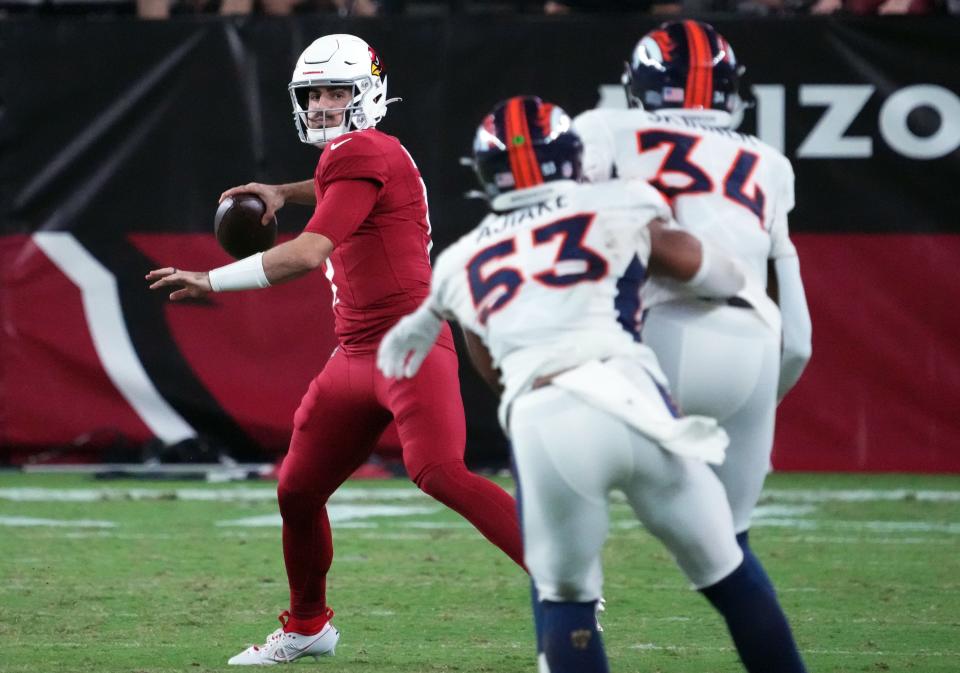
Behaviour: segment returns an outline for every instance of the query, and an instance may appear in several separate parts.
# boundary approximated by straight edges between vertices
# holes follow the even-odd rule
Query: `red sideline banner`
[[[79,272],[82,248],[73,240],[73,256],[39,237],[0,236],[0,301],[5,329],[0,330],[2,361],[2,410],[0,414],[0,446],[23,458],[40,449],[68,447],[81,441],[89,445],[90,456],[70,450],[70,459],[97,458],[98,439],[121,436],[131,443],[145,443],[162,431],[176,432],[177,410],[149,410],[162,400],[148,378],[136,372],[139,356],[111,322],[112,275]],[[293,414],[311,379],[320,371],[335,347],[329,285],[320,273],[258,293],[213,295],[209,301],[165,305],[164,318],[178,352],[224,414],[236,420],[244,433],[267,452],[265,458],[281,453],[288,443]],[[198,268],[230,262],[211,234],[141,234],[129,235],[130,243],[157,267],[175,259]],[[386,432],[381,450],[391,451],[398,442],[395,431]]]
[[[960,472],[960,313],[955,305],[960,294],[960,276],[955,269],[960,256],[960,235],[905,235],[808,234],[795,236],[813,324],[813,357],[802,379],[779,407],[773,466],[781,470]]]
[[[960,397],[959,316],[953,298],[960,296],[960,276],[952,270],[960,255],[960,235],[892,235],[804,234],[796,236],[814,327],[814,357],[800,382],[780,406],[774,460],[776,469],[814,471],[960,471],[960,417],[955,406]],[[0,419],[3,446],[37,447],[62,446],[90,432],[116,431],[143,442],[153,435],[106,373],[85,314],[81,290],[26,235],[0,238],[3,274],[2,297],[7,328],[0,333],[5,401]],[[291,416],[311,377],[321,369],[334,344],[327,286],[322,277],[309,278],[248,296],[224,294],[205,304],[168,305],[165,315],[182,356],[227,414],[239,420],[244,431],[273,454],[284,450]],[[134,236],[134,244],[159,265],[175,253],[187,263],[224,257],[211,235],[145,235]]]

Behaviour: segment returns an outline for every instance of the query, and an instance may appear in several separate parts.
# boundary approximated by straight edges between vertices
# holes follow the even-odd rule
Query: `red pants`
[[[378,439],[392,418],[396,419],[405,467],[411,479],[425,492],[464,516],[484,535],[522,567],[522,544],[514,499],[492,482],[468,472],[464,465],[465,426],[455,350],[441,342],[431,351],[414,379],[385,379],[375,367],[375,353],[347,353],[339,349],[311,384],[294,417],[294,428],[289,451],[279,473],[278,499],[283,520],[284,557],[291,591],[291,630],[297,631],[297,623],[321,619],[325,609],[325,578],[333,557],[332,539],[325,504],[332,493],[370,456]]]

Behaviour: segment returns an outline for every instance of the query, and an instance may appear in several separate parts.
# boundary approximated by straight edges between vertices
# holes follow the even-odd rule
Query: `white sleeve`
[[[771,245],[770,258],[775,259],[797,255],[796,250],[789,237],[788,214],[795,206],[794,183],[794,173],[789,161],[783,158],[782,165],[781,178],[770,228]]]
[[[794,255],[775,259],[774,266],[777,279],[780,311],[782,320],[782,348],[778,401],[782,400],[799,379],[812,354],[812,326],[801,277],[798,257]]]
[[[799,267],[799,261],[796,249],[789,236],[788,215],[795,205],[793,168],[785,157],[781,157],[781,178],[770,231],[771,245],[769,257],[774,263],[774,268],[777,279],[780,315],[782,323],[782,347],[778,401],[782,400],[799,379],[812,353],[812,327]]]
[[[615,160],[615,145],[611,129],[604,121],[602,115],[596,111],[592,110],[578,115],[573,122],[573,129],[580,137],[583,144],[582,171],[584,179],[590,182],[602,182],[612,178]]]

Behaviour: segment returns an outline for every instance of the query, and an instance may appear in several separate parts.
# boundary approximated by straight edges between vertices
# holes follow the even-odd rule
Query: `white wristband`
[[[227,265],[209,271],[209,280],[213,292],[246,290],[264,288],[270,286],[264,270],[262,261],[263,253],[260,252]]]
[[[709,275],[711,268],[712,256],[708,247],[702,240],[701,242],[701,262],[694,276],[687,280],[685,284],[693,288],[698,288]]]
[[[701,264],[694,276],[683,283],[700,296],[725,298],[735,296],[746,285],[746,277],[743,271],[736,261],[721,251],[714,250],[705,242],[701,240]]]

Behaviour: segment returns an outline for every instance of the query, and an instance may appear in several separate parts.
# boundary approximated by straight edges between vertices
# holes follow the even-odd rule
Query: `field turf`
[[[280,550],[279,517],[269,481],[217,485],[197,482],[100,481],[82,475],[0,474],[0,673],[92,671],[102,672],[227,671],[226,659],[272,631],[288,597]],[[960,476],[772,475],[752,531],[754,546],[775,581],[811,673],[870,671],[955,673],[960,664]],[[343,636],[335,658],[297,662],[295,670],[346,673],[456,672],[535,673],[527,577],[467,524],[402,481],[350,481],[330,503],[337,551],[327,591]],[[635,524],[622,500],[613,504],[611,534],[605,553],[607,611],[604,636],[613,672],[716,673],[741,671],[721,620],[687,584],[659,544]]]

